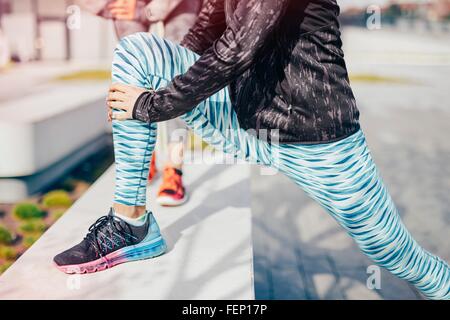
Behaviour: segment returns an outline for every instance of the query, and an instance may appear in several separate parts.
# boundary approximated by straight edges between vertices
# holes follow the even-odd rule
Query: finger
[[[125,101],[125,97],[124,93],[117,91],[113,91],[108,94],[107,101]]]
[[[109,110],[107,114],[107,118],[110,123],[112,120],[112,113],[113,115],[112,110]]]
[[[113,92],[118,91],[122,92],[123,89],[122,84],[118,83],[115,83],[111,84],[109,88],[109,92]]]
[[[109,109],[114,109],[123,110],[127,111],[128,109],[127,105],[124,102],[120,101],[110,101],[109,100],[108,105],[111,108]]]
[[[113,83],[110,87],[109,91],[116,91],[123,92],[125,93],[130,86],[124,84],[118,83]]]

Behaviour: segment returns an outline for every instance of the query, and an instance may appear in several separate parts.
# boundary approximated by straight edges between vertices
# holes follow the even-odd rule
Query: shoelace
[[[109,215],[103,216],[98,219],[89,227],[88,231],[89,231],[85,238],[95,249],[100,256],[102,256],[106,254],[105,244],[106,240],[110,240],[113,249],[116,243],[113,240],[112,235],[116,229],[119,232],[125,231],[124,224],[131,233],[131,229],[129,225],[125,223],[122,224],[115,220],[119,219],[110,214]],[[102,235],[97,234],[100,231],[102,231]]]

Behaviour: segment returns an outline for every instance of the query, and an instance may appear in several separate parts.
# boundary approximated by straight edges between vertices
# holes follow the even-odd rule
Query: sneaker
[[[150,184],[156,175],[157,171],[156,164],[156,154],[157,153],[153,152],[151,160],[149,172],[148,177],[147,184]]]
[[[74,274],[91,273],[104,270],[125,262],[151,258],[161,255],[166,251],[167,247],[165,242],[161,235],[159,227],[155,219],[149,211],[145,216],[146,222],[141,226],[135,226],[131,225],[114,215],[111,208],[109,214],[98,219],[89,229],[87,236],[77,245],[61,253],[54,257],[54,262],[59,270],[69,274]]]
[[[158,195],[156,200],[159,205],[166,206],[177,206],[182,204],[186,202],[187,198],[184,187],[182,181],[182,171],[178,169],[170,167],[165,167],[163,174],[163,182],[159,189]]]

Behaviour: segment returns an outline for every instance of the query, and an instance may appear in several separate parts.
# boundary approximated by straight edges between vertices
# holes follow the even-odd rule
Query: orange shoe
[[[156,166],[156,156],[155,151],[152,155],[151,163],[150,165],[150,169],[149,171],[147,183],[150,184],[156,175],[157,171]]]
[[[178,206],[186,202],[187,198],[184,187],[182,181],[182,171],[178,169],[170,167],[165,167],[163,174],[163,182],[159,189],[158,195],[156,200],[159,205],[164,206]]]

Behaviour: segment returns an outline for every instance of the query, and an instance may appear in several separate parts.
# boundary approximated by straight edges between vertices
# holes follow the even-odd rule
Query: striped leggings
[[[421,248],[406,229],[388,192],[377,171],[362,131],[336,142],[312,145],[286,144],[270,144],[251,135],[240,127],[226,88],[204,101],[191,111],[182,116],[187,125],[206,142],[218,149],[240,158],[278,169],[289,177],[340,223],[368,257],[394,274],[416,286],[429,299],[450,299],[450,269],[447,263]],[[196,54],[181,46],[147,33],[137,33],[123,39],[115,50],[112,71],[113,81],[137,86],[157,89],[167,84],[174,76],[184,73],[199,58]],[[144,206],[146,202],[146,187],[149,165],[156,139],[156,123],[149,124],[134,120],[119,121],[114,119],[113,124],[116,170],[115,203],[133,206]]]

